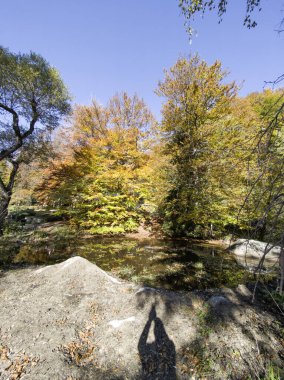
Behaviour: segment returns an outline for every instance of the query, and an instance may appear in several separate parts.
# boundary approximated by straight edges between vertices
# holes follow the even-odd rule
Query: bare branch
[[[19,126],[19,118],[17,113],[11,108],[1,103],[0,102],[0,107],[13,115],[13,122],[12,126],[15,133],[15,136],[17,140],[16,143],[7,149],[0,151],[0,161],[11,156],[15,151],[22,147],[23,143],[24,140],[31,135],[34,131],[36,122],[38,121],[39,115],[37,111],[36,104],[37,103],[33,100],[31,103],[31,107],[33,112],[33,116],[31,121],[30,122],[29,129],[23,133],[21,135],[21,132]]]
[[[33,133],[35,126],[36,122],[38,121],[39,115],[37,111],[36,104],[35,100],[32,100],[31,105],[32,110],[33,114],[32,120],[31,120],[29,129],[25,132],[22,135],[22,139],[24,139],[31,135]]]
[[[278,76],[275,80],[271,81],[267,81],[263,82],[266,84],[264,85],[270,84],[274,85],[273,86],[278,84],[282,81],[284,80],[284,74],[280,74],[282,75]]]
[[[17,136],[18,139],[21,139],[21,134],[19,126],[19,119],[18,115],[15,110],[14,110],[11,108],[0,102],[0,107],[11,114],[12,114],[13,118],[13,122],[12,126],[16,136]]]

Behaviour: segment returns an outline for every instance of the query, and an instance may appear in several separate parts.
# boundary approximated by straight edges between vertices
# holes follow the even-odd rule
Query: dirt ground
[[[0,273],[0,379],[66,380],[101,379],[157,379],[161,380],[190,379],[248,379],[261,378],[268,370],[279,371],[283,369],[284,350],[283,327],[277,318],[259,306],[250,304],[250,291],[242,285],[235,290],[225,289],[205,292],[177,293],[135,285],[112,277],[95,265],[80,257],[74,257],[62,263],[47,267],[23,269]]]

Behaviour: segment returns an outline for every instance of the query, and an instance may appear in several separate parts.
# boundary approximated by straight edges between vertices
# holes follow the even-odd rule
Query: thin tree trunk
[[[210,227],[210,237],[213,238],[213,225],[211,222]]]
[[[265,241],[266,228],[266,224],[265,221],[259,229],[258,237],[260,241]]]
[[[15,179],[19,166],[19,162],[15,160],[10,159],[9,161],[12,165],[13,167],[10,173],[8,184],[6,185],[0,177],[0,188],[1,192],[0,199],[0,236],[3,235],[4,231],[4,226],[6,218],[8,214],[8,207],[11,200],[12,192],[14,185]]]
[[[0,236],[2,236],[4,232],[4,230],[5,220],[8,214],[8,208],[11,198],[11,196],[6,197],[1,200],[0,203]]]
[[[279,262],[280,260],[280,276],[279,289],[279,293],[282,294],[283,294],[284,278],[284,235],[282,235],[281,244],[281,248]]]

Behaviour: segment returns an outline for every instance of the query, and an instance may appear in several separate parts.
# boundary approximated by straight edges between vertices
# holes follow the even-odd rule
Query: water
[[[42,230],[35,233],[29,233],[17,240],[0,241],[0,266],[31,265],[46,265],[57,263],[78,255],[87,259],[105,270],[125,279],[149,286],[165,288],[175,290],[190,290],[212,288],[218,288],[224,286],[233,287],[245,282],[250,274],[237,264],[234,258],[222,248],[215,245],[178,240],[165,240],[149,239],[139,240],[122,237],[78,237],[64,229],[60,232],[57,228],[56,233],[51,230]]]

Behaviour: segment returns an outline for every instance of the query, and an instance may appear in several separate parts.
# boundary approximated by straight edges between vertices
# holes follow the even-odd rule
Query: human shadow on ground
[[[145,380],[149,380],[153,379],[158,380],[173,380],[177,379],[176,374],[176,352],[174,343],[170,339],[167,334],[165,328],[161,319],[157,317],[155,305],[152,306],[147,322],[140,337],[138,344],[138,350],[142,367],[141,372],[141,379]],[[151,343],[147,343],[152,322],[154,325],[154,336],[155,340]]]
[[[235,289],[226,288],[199,293],[191,293],[185,298],[177,293],[148,288],[141,289],[137,294],[137,306],[140,310],[150,304],[155,305],[159,311],[163,311],[163,320],[170,318],[177,312],[186,320],[191,320],[195,329],[192,334],[188,334],[188,340],[180,345],[181,341],[175,336],[177,346],[173,348],[173,355],[168,354],[169,350],[165,349],[164,357],[167,357],[167,362],[174,371],[168,375],[161,371],[161,376],[158,369],[159,362],[164,360],[157,354],[149,353],[150,364],[144,362],[148,359],[147,353],[151,350],[156,352],[157,338],[155,333],[155,341],[147,345],[147,340],[152,323],[157,319],[155,307],[153,305],[139,342],[138,349],[141,362],[143,376],[137,378],[146,380],[163,379],[188,379],[190,374],[198,374],[199,378],[221,379],[264,378],[272,365],[283,377],[284,373],[283,366],[284,351],[281,342],[281,321],[268,310],[263,314],[264,306],[256,301],[251,304],[251,291],[243,285]],[[142,344],[147,347],[141,352]],[[151,366],[151,360],[158,363]],[[275,343],[272,347],[271,343],[272,339]],[[170,341],[169,347],[174,343]],[[179,327],[184,329],[184,324]],[[184,334],[189,333],[185,329]]]

